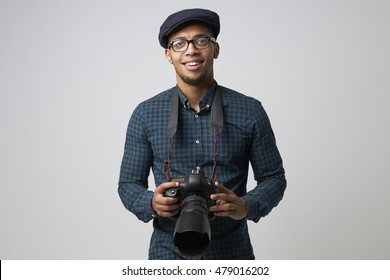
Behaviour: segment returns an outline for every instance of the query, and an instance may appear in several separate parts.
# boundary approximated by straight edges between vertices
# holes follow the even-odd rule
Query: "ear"
[[[220,48],[218,43],[215,43],[214,54],[214,59],[217,59],[219,55],[220,51]]]
[[[165,49],[165,54],[166,58],[170,64],[174,63],[172,61],[171,53],[169,49]]]

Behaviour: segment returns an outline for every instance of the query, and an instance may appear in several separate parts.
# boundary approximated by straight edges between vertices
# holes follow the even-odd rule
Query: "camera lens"
[[[192,195],[185,198],[182,202],[182,209],[179,217],[176,222],[174,234],[174,243],[179,249],[183,256],[197,256],[203,254],[204,250],[210,245],[211,239],[211,232],[208,214],[208,207],[207,202],[203,197],[196,195]]]

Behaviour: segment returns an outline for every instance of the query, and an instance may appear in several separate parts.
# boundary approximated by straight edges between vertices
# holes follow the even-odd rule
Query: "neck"
[[[199,104],[202,97],[204,96],[208,89],[211,85],[213,81],[213,79],[210,81],[212,82],[204,83],[201,85],[192,85],[185,83],[181,81],[178,81],[178,85],[180,89],[189,102],[192,108],[198,112],[200,111],[200,107]]]

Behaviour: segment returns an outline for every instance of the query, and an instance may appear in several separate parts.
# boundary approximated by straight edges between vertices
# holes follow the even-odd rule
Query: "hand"
[[[179,198],[167,197],[164,196],[165,190],[169,188],[178,187],[180,183],[174,182],[165,182],[158,186],[155,191],[152,198],[152,206],[153,210],[157,213],[158,216],[163,217],[170,217],[174,216],[179,212],[180,208],[180,203]]]
[[[235,193],[217,182],[216,181],[215,186],[221,191],[218,193],[212,194],[210,198],[217,201],[215,206],[211,206],[209,210],[214,213],[215,216],[220,216],[229,217],[235,220],[240,220],[244,218],[248,215],[249,209],[245,201],[237,196]]]

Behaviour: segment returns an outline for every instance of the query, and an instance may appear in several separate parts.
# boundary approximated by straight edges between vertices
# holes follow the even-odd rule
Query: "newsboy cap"
[[[158,38],[161,46],[164,48],[168,48],[168,38],[171,33],[177,28],[185,23],[192,21],[196,21],[204,23],[210,26],[213,32],[216,39],[220,31],[220,23],[218,14],[210,10],[204,9],[194,8],[196,9],[188,9],[182,10],[170,15],[164,22],[161,26]]]

